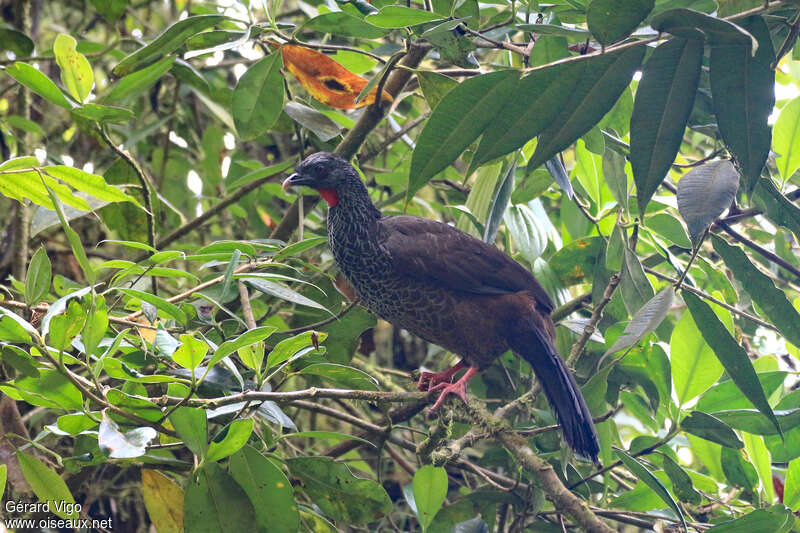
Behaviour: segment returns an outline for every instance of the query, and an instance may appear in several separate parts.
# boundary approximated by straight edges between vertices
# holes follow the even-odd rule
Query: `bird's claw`
[[[429,411],[431,413],[435,412],[444,402],[448,394],[454,394],[461,398],[464,403],[468,403],[466,395],[466,382],[460,380],[455,383],[446,383],[442,382],[428,389],[429,392],[440,390],[442,391],[438,398]]]

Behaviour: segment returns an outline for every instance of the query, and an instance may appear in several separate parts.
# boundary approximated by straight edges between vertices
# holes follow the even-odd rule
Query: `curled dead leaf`
[[[322,53],[312,49],[295,45],[284,45],[280,48],[284,64],[300,83],[315,99],[332,107],[343,109],[351,109],[368,105],[375,101],[377,88],[373,89],[361,102],[355,103],[356,98],[368,83],[368,80],[351,72],[334,60]],[[382,94],[382,100],[390,103],[393,99],[385,90]]]

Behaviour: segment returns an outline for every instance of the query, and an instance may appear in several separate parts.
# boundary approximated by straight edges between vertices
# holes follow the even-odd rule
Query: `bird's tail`
[[[539,327],[525,328],[526,335],[516,335],[510,339],[512,350],[531,365],[561,426],[565,440],[576,453],[591,460],[596,463],[599,450],[598,439],[592,418],[582,394],[572,374],[557,352],[552,340],[540,328]]]

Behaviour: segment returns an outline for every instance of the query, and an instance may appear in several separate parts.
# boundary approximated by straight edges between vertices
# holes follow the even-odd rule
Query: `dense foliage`
[[[800,504],[800,393],[794,391],[800,350],[800,177],[800,45],[800,7],[791,1],[693,0],[414,1],[251,1],[5,0],[0,6],[6,24],[0,28],[0,202],[2,210],[0,333],[0,474],[4,519],[50,520],[112,519],[114,532],[320,531],[535,532],[578,530],[792,531]],[[280,182],[300,158],[318,150],[334,151],[357,164],[379,209],[441,219],[497,245],[532,270],[556,303],[559,349],[575,372],[596,420],[601,442],[600,467],[568,454],[529,367],[508,353],[472,383],[469,407],[451,399],[435,417],[424,412],[433,397],[415,390],[415,369],[443,370],[459,359],[383,323],[352,302],[326,247],[325,208],[316,195],[281,190]]]

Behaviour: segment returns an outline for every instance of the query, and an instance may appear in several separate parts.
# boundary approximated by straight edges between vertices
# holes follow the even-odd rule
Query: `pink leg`
[[[457,373],[461,369],[466,367],[463,361],[461,361],[447,370],[439,373],[422,372],[417,385],[419,390],[425,391],[430,390],[431,387],[443,382],[451,382],[453,375]]]
[[[436,411],[442,404],[447,394],[456,394],[467,404],[466,391],[467,384],[479,371],[474,367],[469,367],[466,373],[455,383],[441,383],[429,389],[430,391],[437,390],[441,390],[442,391],[439,397],[430,410],[430,412]]]

